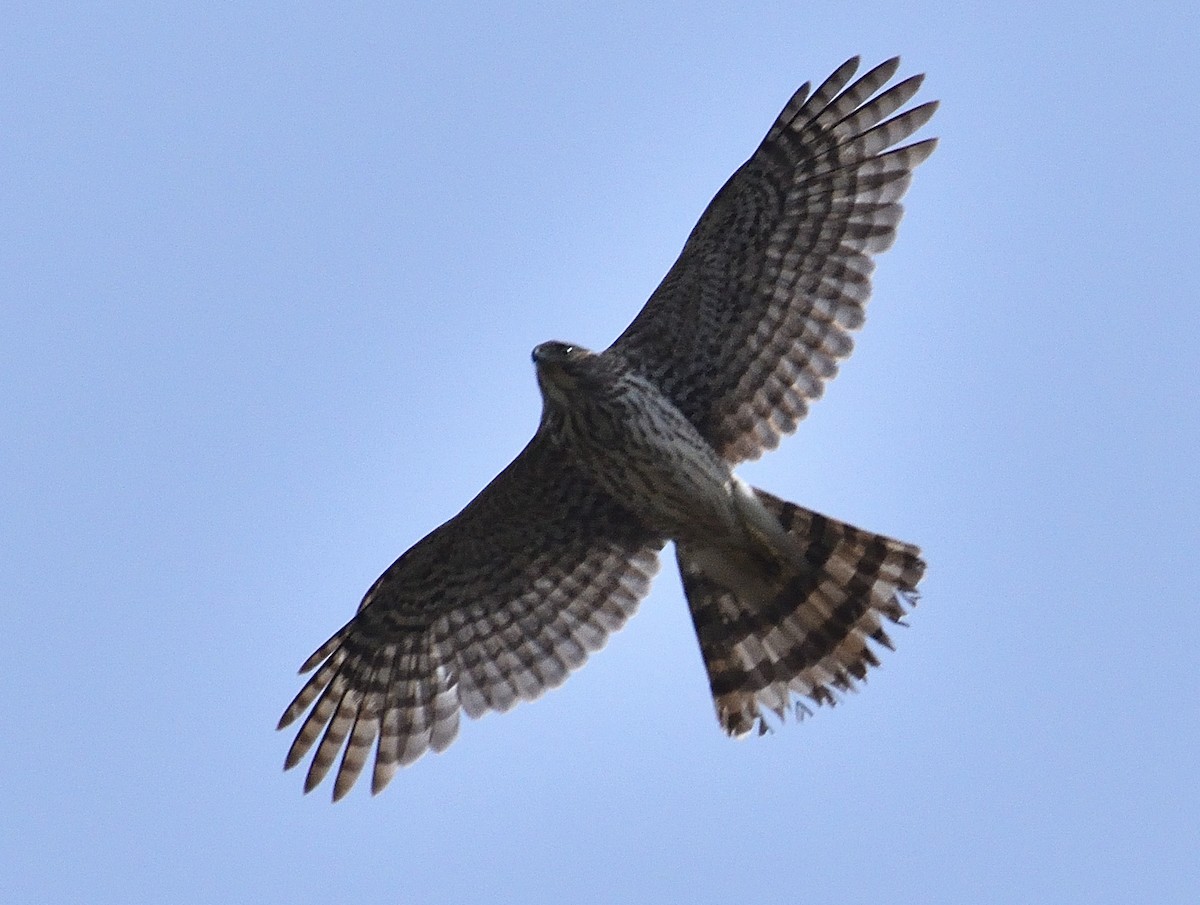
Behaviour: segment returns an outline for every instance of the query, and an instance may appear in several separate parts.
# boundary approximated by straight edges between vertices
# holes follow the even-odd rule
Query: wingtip
[[[326,658],[320,655],[322,650],[318,650],[302,663],[297,671],[297,675],[304,675],[309,672]]]
[[[276,731],[282,730],[293,724],[296,720],[307,708],[309,702],[301,703],[304,693],[303,689],[289,704],[280,717],[276,727]]]
[[[872,75],[881,75],[883,83],[889,81],[899,69],[902,60],[898,54],[885,60],[873,68],[869,74]]]
[[[389,784],[398,770],[399,766],[398,762],[381,760],[377,754],[371,778],[371,796],[379,795]]]
[[[911,135],[929,122],[935,113],[939,105],[939,101],[933,100],[921,104],[910,109],[896,118],[898,121],[902,116],[907,128],[907,134]]]
[[[298,751],[294,743],[285,757],[283,770],[286,772],[291,770],[299,764],[303,758],[303,754]]]
[[[306,795],[312,792],[319,784],[323,776],[315,775],[311,769],[306,775],[303,787],[303,793]]]
[[[912,143],[898,150],[906,154],[910,169],[915,169],[928,159],[937,148],[939,140],[936,136]]]
[[[911,86],[913,95],[915,95],[923,85],[926,78],[926,73],[918,73],[904,79],[900,84]]]

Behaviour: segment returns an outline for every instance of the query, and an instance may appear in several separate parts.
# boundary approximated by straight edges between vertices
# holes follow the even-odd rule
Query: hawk
[[[917,547],[840,522],[751,487],[733,473],[734,466],[774,448],[793,429],[853,347],[850,333],[863,324],[874,255],[892,245],[913,170],[935,150],[933,138],[895,148],[931,118],[934,101],[898,112],[919,91],[922,75],[888,86],[900,63],[893,58],[855,79],[856,57],[844,63],[813,92],[807,83],[790,99],[755,152],[721,188],[691,232],[677,261],[630,326],[602,353],[558,341],[540,344],[531,353],[544,406],[537,432],[517,458],[459,513],[400,556],[367,591],[355,616],[304,662],[300,673],[316,670],[282,715],[280,729],[306,714],[284,764],[291,769],[315,746],[304,791],[319,784],[341,755],[333,790],[335,801],[350,791],[374,748],[372,792],[382,791],[399,767],[451,744],[461,717],[506,710],[560,684],[626,622],[648,590],[663,546],[672,542],[721,727],[733,737],[766,730],[765,713],[801,715],[853,688],[879,660],[868,642],[892,646],[882,623],[903,618],[925,568]]]

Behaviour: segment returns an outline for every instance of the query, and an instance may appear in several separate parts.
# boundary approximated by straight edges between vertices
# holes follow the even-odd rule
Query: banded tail
[[[799,717],[810,712],[804,698],[818,705],[836,703],[835,691],[850,691],[878,661],[867,640],[892,648],[882,620],[899,622],[916,600],[916,587],[926,569],[917,547],[840,522],[754,489],[756,498],[795,543],[797,554],[786,562],[764,562],[761,557],[739,557],[736,563],[714,551],[678,543],[676,550],[682,580],[708,674],[719,721],[729,735],[767,732],[762,707],[783,718],[790,709]]]

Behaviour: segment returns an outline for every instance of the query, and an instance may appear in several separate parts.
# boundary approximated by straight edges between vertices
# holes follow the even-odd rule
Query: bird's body
[[[632,369],[613,351],[597,354],[577,346],[547,342],[536,348],[534,357],[544,402],[541,430],[606,493],[632,511],[642,523],[665,538],[724,536],[737,529],[732,469],[653,382]]]
[[[779,564],[802,554],[754,493],[652,380],[634,371],[613,349],[597,354],[576,346],[551,341],[536,348],[533,355],[545,403],[541,429],[599,487],[660,536],[692,547],[727,584],[746,589],[751,582],[759,584],[780,574]]]
[[[891,59],[852,82],[858,60],[847,61],[810,95],[807,84],[792,97],[756,151],[717,194],[654,295],[613,345],[599,353],[555,341],[537,346],[533,355],[544,404],[539,428],[523,452],[460,513],[405,552],[368,590],[354,618],[315,652],[301,670],[317,669],[283,715],[281,728],[309,710],[285,762],[292,767],[316,744],[305,790],[321,781],[341,753],[333,797],[349,791],[375,746],[372,790],[382,790],[400,766],[448,746],[457,734],[460,716],[503,710],[557,685],[622,626],[648,590],[663,544],[672,541],[720,723],[732,736],[765,729],[764,710],[778,715],[835,700],[835,691],[852,689],[878,661],[867,641],[891,646],[881,621],[901,619],[925,568],[916,547],[833,520],[749,486],[734,474],[735,465],[773,448],[799,422],[851,348],[850,331],[862,325],[874,255],[891,245],[912,170],[934,150],[932,139],[894,148],[930,118],[934,103],[896,112],[917,92],[920,76],[884,88],[899,64]]]

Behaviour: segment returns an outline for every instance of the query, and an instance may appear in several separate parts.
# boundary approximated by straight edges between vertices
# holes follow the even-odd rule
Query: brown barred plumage
[[[916,587],[925,568],[916,547],[859,529],[755,490],[757,497],[799,543],[803,552],[796,567],[778,576],[769,593],[756,599],[737,588],[729,588],[705,574],[684,543],[677,544],[677,557],[689,606],[708,672],[718,718],[728,733],[739,737],[756,728],[761,735],[766,729],[761,710],[769,710],[782,720],[790,709],[800,716],[810,712],[803,699],[819,704],[835,704],[837,691],[850,691],[878,661],[867,642],[893,647],[880,618],[899,623],[907,606],[916,602]]]
[[[859,61],[844,64],[810,95],[806,84],[791,98],[757,150],[718,193],[688,238],[680,257],[635,320],[609,349],[597,354],[561,343],[544,343],[533,352],[545,408],[540,426],[525,450],[463,510],[400,557],[367,592],[356,615],[306,661],[301,671],[316,670],[280,719],[280,729],[305,716],[284,765],[291,769],[315,747],[304,788],[316,786],[337,763],[334,800],[349,791],[375,749],[372,791],[381,791],[400,766],[447,747],[458,733],[459,716],[506,710],[557,685],[622,626],[648,590],[662,545],[672,539],[721,724],[731,735],[764,729],[763,712],[806,711],[803,701],[831,703],[879,663],[867,642],[891,647],[881,620],[899,621],[925,569],[916,548],[827,518],[744,485],[731,467],[776,446],[797,424],[852,347],[849,332],[861,326],[870,289],[871,257],[893,242],[912,170],[934,150],[933,139],[890,150],[927,122],[937,105],[928,103],[897,113],[921,85],[920,75],[881,91],[899,67],[892,59],[851,82]]]

